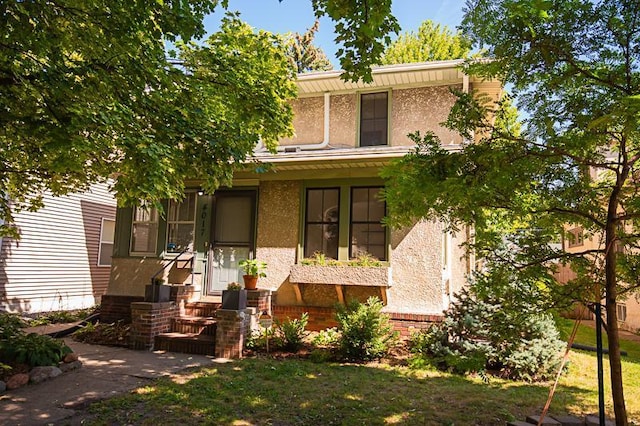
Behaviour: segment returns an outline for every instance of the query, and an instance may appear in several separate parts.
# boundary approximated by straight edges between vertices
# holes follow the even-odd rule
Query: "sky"
[[[229,0],[229,9],[241,12],[241,19],[258,29],[262,29],[277,33],[295,32],[304,33],[315,21],[310,0],[245,0]],[[393,0],[392,6],[393,14],[398,20],[403,32],[416,31],[422,21],[429,19],[440,24],[446,25],[453,29],[461,23],[464,0]],[[323,18],[320,22],[320,28],[316,35],[314,44],[322,48],[332,62],[335,68],[340,68],[335,55],[337,47],[334,41],[333,22],[327,18]],[[222,13],[218,9],[215,14],[207,17],[204,22],[208,33],[212,33],[218,29]]]

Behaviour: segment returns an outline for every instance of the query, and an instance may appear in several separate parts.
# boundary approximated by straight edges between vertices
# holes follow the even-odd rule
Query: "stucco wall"
[[[293,100],[292,103],[294,114],[293,124],[295,131],[294,137],[281,139],[279,142],[283,146],[295,144],[316,144],[322,142],[324,137],[324,97],[312,97],[308,98],[301,98]]]
[[[391,96],[392,100],[391,123],[391,145],[396,146],[414,145],[406,135],[419,130],[423,135],[426,130],[433,131],[441,140],[443,144],[459,143],[463,140],[459,135],[441,126],[441,122],[445,121],[456,98],[450,91],[448,86],[438,86],[393,90]],[[463,89],[460,85],[457,89]]]
[[[113,258],[112,263],[111,276],[109,285],[108,294],[113,295],[121,295],[144,296],[145,285],[149,284],[151,277],[162,267],[160,258],[147,258],[141,257],[139,258]]]
[[[330,145],[333,147],[355,147],[357,142],[356,130],[357,110],[357,94],[347,94],[345,95],[335,95],[331,96],[330,123]]]
[[[268,263],[267,277],[259,280],[259,287],[278,291],[278,303],[295,302],[295,294],[288,280],[291,265],[296,262],[296,251],[298,242],[301,181],[270,181],[268,182],[261,182],[259,192],[257,242],[256,257]]]
[[[442,223],[421,221],[410,227],[402,230],[392,231],[391,239],[392,249],[391,263],[392,267],[393,285],[389,290],[386,311],[405,313],[438,314],[443,310],[442,283]]]

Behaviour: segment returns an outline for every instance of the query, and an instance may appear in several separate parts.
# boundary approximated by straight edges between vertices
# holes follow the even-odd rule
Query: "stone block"
[[[584,418],[577,417],[573,416],[552,416],[555,420],[559,422],[562,426],[578,426],[585,425],[585,422]]]
[[[5,391],[7,387],[6,388],[6,384],[5,382],[0,380],[0,393],[6,392]]]
[[[60,368],[53,366],[40,366],[38,367],[34,367],[29,373],[29,381],[32,383],[40,383],[46,380],[59,376],[63,372]]]
[[[561,426],[561,424],[549,416],[546,416],[541,424],[541,426]],[[526,421],[531,424],[535,424],[538,425],[540,421],[541,416],[537,415],[533,415],[535,416],[527,416]]]
[[[63,360],[64,363],[69,363],[73,362],[78,361],[78,354],[76,353],[70,353],[66,355]]]
[[[59,365],[60,370],[64,373],[70,371],[78,369],[82,366],[82,362],[78,360],[67,363],[63,363]]]
[[[25,385],[28,384],[29,380],[29,374],[23,373],[18,373],[20,374],[16,374],[9,377],[6,383],[6,388],[10,390],[15,389],[16,389]]]
[[[590,415],[586,417],[586,425],[589,426],[599,426],[600,424],[598,415]],[[605,425],[603,426],[615,426],[615,422],[612,420],[605,419]]]
[[[507,423],[507,426],[530,426],[530,423],[525,422],[521,421],[512,421]]]

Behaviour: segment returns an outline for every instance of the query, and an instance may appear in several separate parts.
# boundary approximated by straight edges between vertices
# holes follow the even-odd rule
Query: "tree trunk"
[[[606,229],[605,276],[605,298],[607,317],[607,329],[609,356],[611,388],[615,417],[617,426],[627,426],[628,423],[623,388],[623,381],[619,340],[619,336],[616,305],[617,295],[616,260],[617,255],[616,248],[616,209],[612,202],[609,207]],[[595,302],[601,303],[600,299]]]

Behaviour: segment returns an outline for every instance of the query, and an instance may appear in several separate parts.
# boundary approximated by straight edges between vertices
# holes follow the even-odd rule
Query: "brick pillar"
[[[271,294],[271,290],[259,289],[254,290],[247,290],[247,307],[251,307],[256,308],[258,313],[265,312],[272,316],[271,301],[272,297]]]
[[[215,353],[216,357],[221,358],[235,359],[242,358],[242,353],[247,332],[249,331],[250,318],[254,316],[255,309],[249,308],[243,311],[220,309],[216,310],[216,319],[217,323]]]
[[[131,304],[131,311],[132,321],[130,333],[130,345],[132,349],[149,350],[153,349],[155,336],[170,331],[172,319],[178,316],[179,312],[179,306],[174,302],[164,302],[160,303],[144,302],[136,302]]]

